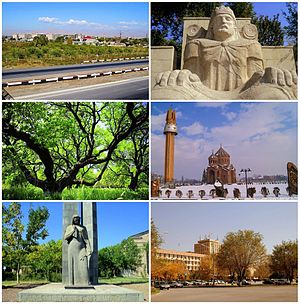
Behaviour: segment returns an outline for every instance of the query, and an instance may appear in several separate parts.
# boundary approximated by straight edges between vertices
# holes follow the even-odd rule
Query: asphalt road
[[[250,286],[248,287],[235,287],[213,288],[184,288],[165,290],[162,291],[158,294],[151,297],[152,302],[297,302],[297,286]]]
[[[114,82],[88,86],[69,89],[58,90],[50,92],[31,95],[17,97],[16,99],[24,99],[47,100],[58,100],[56,99],[65,100],[119,100],[121,99],[126,100],[147,100],[149,92],[149,76],[144,76],[146,77],[141,77],[118,81]]]
[[[108,69],[109,68],[113,69],[118,68],[126,67],[130,65],[136,65],[136,66],[148,64],[149,60],[147,59],[143,59],[139,60],[122,61],[114,62],[107,62],[101,63],[69,65],[58,66],[38,68],[21,69],[5,70],[2,71],[2,80],[11,79],[19,79],[31,77],[35,77],[57,73],[57,74],[74,72],[75,73],[82,73],[83,71],[87,71],[98,70],[102,68]]]

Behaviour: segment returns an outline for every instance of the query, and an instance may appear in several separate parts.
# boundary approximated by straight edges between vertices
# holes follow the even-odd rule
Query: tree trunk
[[[18,262],[17,264],[16,276],[17,280],[17,286],[19,283],[19,279],[20,265]]]
[[[135,191],[137,187],[138,183],[138,176],[136,173],[136,175],[131,177],[131,181],[129,186],[128,187],[129,189]]]

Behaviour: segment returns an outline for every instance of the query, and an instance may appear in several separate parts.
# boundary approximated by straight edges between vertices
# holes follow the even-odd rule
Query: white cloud
[[[140,24],[136,21],[132,20],[133,21],[122,21],[118,22],[119,24],[126,25],[136,25]]]
[[[53,17],[39,17],[38,20],[39,21],[47,23],[54,23],[58,21],[58,19]]]
[[[206,133],[206,128],[201,124],[198,122],[196,122],[189,126],[183,127],[180,129],[184,130],[187,135],[204,135],[205,131]]]

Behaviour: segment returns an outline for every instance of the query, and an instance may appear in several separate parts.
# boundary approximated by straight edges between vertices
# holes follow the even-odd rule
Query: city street
[[[222,287],[212,288],[208,287],[200,288],[187,288],[173,289],[160,291],[160,293],[156,295],[152,295],[152,301],[155,302],[223,302],[297,302],[297,286],[251,286],[247,287]]]

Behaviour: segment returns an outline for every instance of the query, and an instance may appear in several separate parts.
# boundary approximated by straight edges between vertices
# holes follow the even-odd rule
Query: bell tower
[[[176,113],[173,109],[169,109],[166,116],[166,122],[164,130],[164,134],[166,135],[165,150],[165,159],[164,176],[165,182],[168,183],[173,182],[174,178],[174,153],[175,137],[177,134],[176,117]]]

